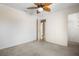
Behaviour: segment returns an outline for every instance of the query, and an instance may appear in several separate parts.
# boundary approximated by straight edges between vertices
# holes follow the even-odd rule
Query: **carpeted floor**
[[[34,42],[25,43],[17,46],[4,49],[0,50],[0,55],[3,56],[79,56],[79,44],[75,44],[69,43],[72,44],[67,47],[62,46],[55,44],[44,41],[32,41]]]

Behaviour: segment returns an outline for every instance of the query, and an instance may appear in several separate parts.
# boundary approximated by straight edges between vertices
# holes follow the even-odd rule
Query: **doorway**
[[[77,46],[75,47],[79,47],[79,13],[72,13],[74,14],[69,14],[68,17],[68,38],[69,36],[68,41],[68,45],[73,47]]]
[[[40,24],[41,22],[41,40],[45,40],[45,26],[46,20],[44,19],[45,20],[41,20]]]
[[[41,19],[43,20],[37,20],[37,40],[41,40],[44,41],[45,39],[45,27],[46,19]]]

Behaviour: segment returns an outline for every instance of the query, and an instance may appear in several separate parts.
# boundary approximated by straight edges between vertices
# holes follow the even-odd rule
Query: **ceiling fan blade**
[[[43,3],[33,3],[36,5],[41,5]]]
[[[33,3],[36,5],[48,6],[52,4],[53,3]]]
[[[44,6],[48,6],[52,4],[53,3],[44,3]]]
[[[37,9],[39,7],[29,7],[26,9]]]
[[[44,10],[48,12],[52,11],[51,10],[48,6],[44,6],[43,9]]]

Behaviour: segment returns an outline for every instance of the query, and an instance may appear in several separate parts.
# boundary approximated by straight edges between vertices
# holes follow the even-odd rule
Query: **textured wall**
[[[0,6],[0,49],[9,47],[14,46],[19,44],[24,43],[35,40],[36,38],[36,21],[34,17],[30,15],[25,13],[25,12],[14,9],[13,8],[1,5]]]

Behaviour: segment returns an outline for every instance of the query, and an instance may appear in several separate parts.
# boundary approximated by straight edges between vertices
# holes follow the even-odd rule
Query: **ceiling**
[[[35,6],[34,5],[33,3],[0,3],[1,4],[9,6],[23,11],[30,12],[31,14],[37,11],[34,10],[27,10],[26,8],[31,6]],[[52,7],[52,11],[56,11],[61,10],[65,8],[70,8],[68,7],[79,5],[79,3],[54,3],[50,6]]]

